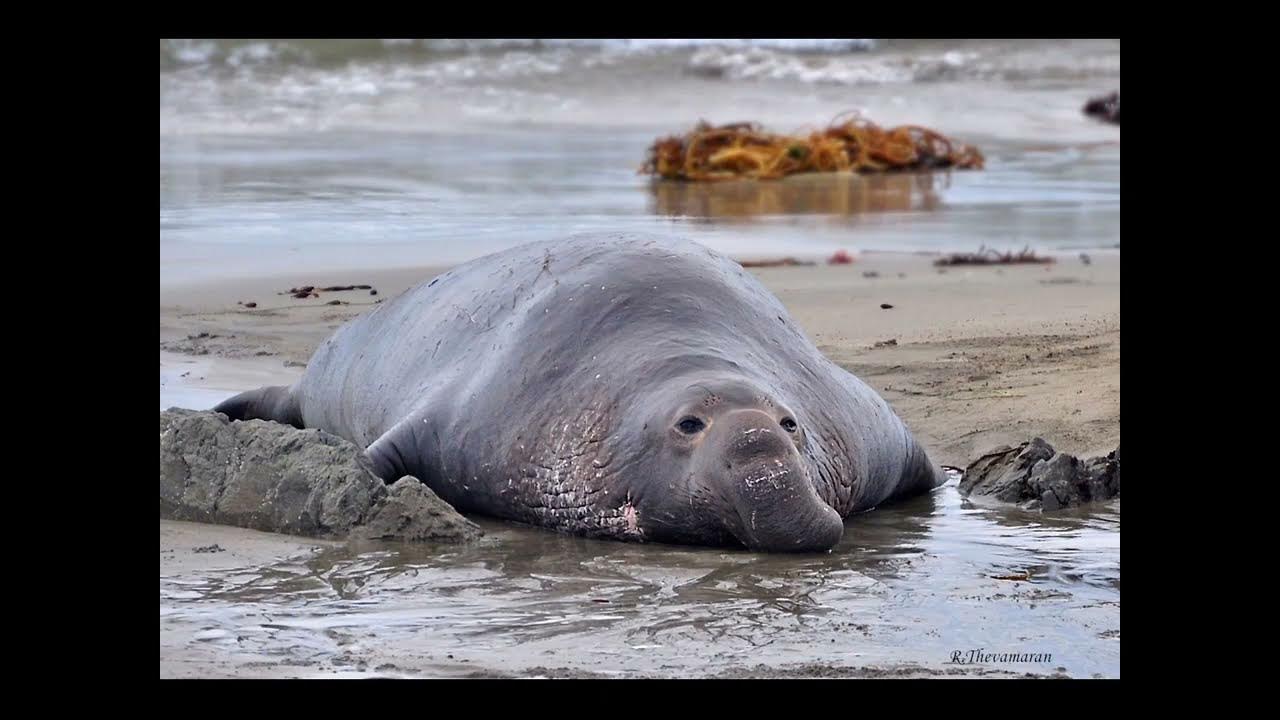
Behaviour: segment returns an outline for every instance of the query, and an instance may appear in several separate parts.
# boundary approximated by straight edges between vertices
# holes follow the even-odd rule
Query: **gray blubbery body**
[[[330,431],[365,448],[384,479],[414,474],[456,508],[587,535],[701,544],[743,544],[764,550],[821,550],[838,542],[842,518],[890,500],[932,489],[945,479],[882,398],[864,383],[826,359],[797,327],[779,301],[736,263],[692,242],[652,236],[583,236],[527,245],[470,262],[405,292],[341,328],[315,351],[303,378],[292,388],[267,388],[238,396],[217,408],[233,417],[263,417]]]

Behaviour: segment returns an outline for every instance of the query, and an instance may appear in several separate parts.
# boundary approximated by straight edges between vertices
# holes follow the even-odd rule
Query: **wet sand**
[[[161,521],[161,677],[518,676],[949,676],[954,674],[1119,676],[1119,503],[1051,518],[1014,510],[973,508],[959,498],[952,483],[931,497],[852,520],[841,547],[822,561],[582,540],[490,522],[481,547],[450,551],[406,546],[361,548],[220,527]],[[934,268],[923,255],[863,254],[854,265],[754,269],[826,354],[881,392],[941,464],[961,466],[991,446],[1043,436],[1058,449],[1083,456],[1107,452],[1119,443],[1119,252],[1092,252],[1089,265],[1066,253],[1053,265]],[[313,349],[342,322],[441,270],[425,269],[324,273],[193,286],[161,286],[161,405],[206,408],[242,389],[293,382]],[[1067,659],[1060,665],[947,665],[944,648],[1040,647],[1047,637]],[[306,301],[276,294],[296,285],[370,284],[379,291],[327,292]],[[1024,584],[991,579],[993,572],[1031,567],[1044,579]],[[996,605],[1001,628],[991,629],[981,620]],[[224,551],[194,552],[215,544]]]

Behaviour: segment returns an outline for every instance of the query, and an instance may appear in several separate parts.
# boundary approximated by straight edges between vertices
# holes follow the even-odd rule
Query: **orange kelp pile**
[[[738,123],[715,127],[701,121],[689,135],[660,138],[650,147],[648,159],[639,171],[671,180],[706,181],[741,179],[776,179],[799,173],[844,172],[877,172],[942,168],[982,169],[985,157],[976,148],[956,142],[930,129],[911,125],[885,129],[859,117],[805,136],[791,136],[767,133],[754,123]]]

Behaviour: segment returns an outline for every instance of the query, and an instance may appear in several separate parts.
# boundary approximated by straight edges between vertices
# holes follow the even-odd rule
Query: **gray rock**
[[[1055,498],[1051,503],[1052,507],[1043,507],[1050,510],[1080,504],[1080,493],[1076,486],[1079,475],[1079,463],[1074,456],[1064,453],[1058,453],[1047,460],[1041,460],[1034,465],[1026,479],[1026,486],[1034,495],[1040,498],[1043,506],[1045,495],[1049,494]]]
[[[1082,464],[1080,475],[1081,484],[1080,490],[1087,497],[1109,497],[1115,494],[1110,488],[1111,484],[1112,474],[1107,472],[1108,459],[1104,458],[1093,458]]]
[[[1119,495],[1119,448],[1105,456],[1082,461],[1069,454],[1057,452],[1040,437],[1013,448],[1003,446],[986,453],[969,465],[958,487],[963,495],[987,496],[1004,502],[1015,503],[1023,508],[1050,511],[1109,499]]]
[[[985,454],[968,467],[958,487],[962,494],[988,495],[1005,502],[1016,503],[1039,498],[1039,493],[1033,493],[1026,483],[1026,478],[1036,463],[1052,458],[1056,451],[1041,438],[1036,438],[1015,448],[1003,446]]]
[[[1040,501],[1042,510],[1049,511],[1060,509],[1063,505],[1058,500],[1056,496],[1052,490],[1046,490],[1042,493]]]
[[[219,413],[173,409],[160,413],[160,518],[223,524],[310,537],[343,537],[370,521],[380,528],[377,538],[454,542],[478,538],[483,532],[413,478],[399,480],[393,493],[371,471],[361,450],[350,442],[319,430],[301,430],[269,421],[232,422]]]
[[[463,542],[480,536],[482,532],[475,524],[465,519],[424,484],[411,476],[405,476],[389,487],[387,495],[374,510],[369,520],[353,531],[352,536],[363,539],[444,542]]]

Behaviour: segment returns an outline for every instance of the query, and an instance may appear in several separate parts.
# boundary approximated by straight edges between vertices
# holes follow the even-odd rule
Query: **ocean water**
[[[1058,251],[1119,246],[1119,128],[1086,118],[1080,109],[1089,98],[1119,89],[1119,41],[697,40],[160,41],[160,277],[162,285],[289,272],[301,266],[327,269],[450,264],[525,242],[574,232],[640,230],[686,235],[733,255],[823,255],[835,249],[905,251],[973,251],[980,246]],[[987,157],[986,170],[884,176],[792,178],[781,182],[699,186],[656,183],[636,172],[655,137],[685,131],[702,118],[715,123],[753,120],[779,132],[812,129],[851,109],[882,125],[922,124],[979,147]]]

